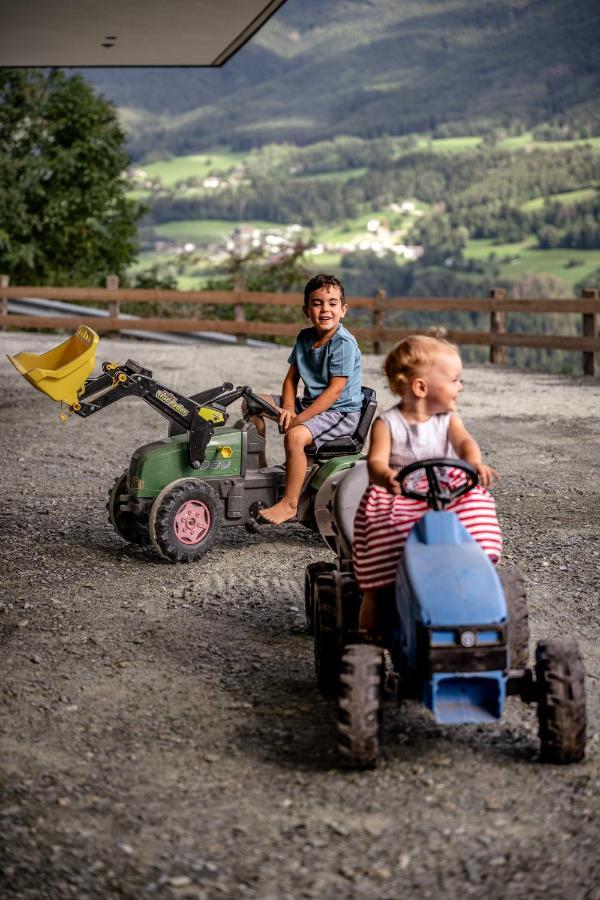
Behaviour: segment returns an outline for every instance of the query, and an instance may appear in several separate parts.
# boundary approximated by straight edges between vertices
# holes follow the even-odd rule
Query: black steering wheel
[[[425,500],[431,508],[437,511],[443,510],[450,502],[465,494],[476,486],[479,480],[477,471],[474,467],[462,460],[447,458],[434,458],[425,460],[419,460],[403,468],[396,477],[400,484],[403,495],[412,499]],[[465,482],[454,487],[440,481],[440,474],[437,470],[446,468],[461,469],[467,476]],[[406,486],[407,479],[416,471],[422,471],[427,478],[427,489],[419,489],[413,485]]]
[[[279,410],[271,404],[264,400],[261,396],[257,394],[249,387],[244,387],[242,390],[246,403],[248,416],[256,415],[258,412],[262,412],[277,420],[279,417]]]

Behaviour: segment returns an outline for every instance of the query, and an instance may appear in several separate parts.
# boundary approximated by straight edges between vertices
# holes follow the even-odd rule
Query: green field
[[[305,173],[297,174],[295,177],[300,180],[305,179],[346,182],[352,179],[363,176],[368,170],[366,167],[358,167],[352,169],[318,173],[319,174]]]
[[[582,250],[562,249],[544,250],[538,249],[533,239],[529,238],[517,243],[496,244],[491,240],[470,240],[464,252],[467,258],[485,260],[493,253],[498,259],[510,257],[510,261],[501,262],[499,266],[502,276],[517,278],[528,273],[553,275],[573,288],[600,264],[600,255],[597,250]]]
[[[600,265],[599,251],[562,249],[540,250],[532,236],[517,243],[496,244],[491,240],[470,240],[465,251],[466,258],[485,260],[493,254],[502,276],[514,280],[528,273],[552,275],[572,288]],[[177,188],[177,183],[193,177],[201,179],[212,173],[224,174],[235,165],[249,164],[248,176],[256,169],[263,176],[272,171],[280,174],[294,164],[293,149],[285,145],[273,145],[258,152],[236,153],[225,151],[184,156],[156,162],[144,166],[144,170],[175,197],[188,197],[191,189]],[[215,265],[202,248],[217,244],[224,250],[225,241],[237,225],[243,224],[281,234],[285,226],[268,221],[188,220],[157,223],[152,229],[157,238],[180,243],[193,242],[206,257],[205,264],[183,267],[173,254],[144,255],[132,271],[157,263],[177,265],[180,287],[198,287]],[[374,236],[366,230],[370,219],[379,219],[400,241],[416,221],[415,214],[394,212],[387,207],[368,210],[351,219],[331,222],[328,226],[309,229],[315,244],[352,244]],[[427,134],[419,134],[416,150],[455,154],[475,152],[484,140],[481,136],[432,139]],[[590,140],[550,142],[535,141],[531,131],[498,142],[497,148],[509,150],[535,148],[564,150],[574,146],[589,145],[600,151],[600,137]],[[599,194],[593,180],[573,190],[527,200],[520,208],[527,212],[542,210],[547,201],[565,204],[588,201]],[[347,182],[369,172],[367,166],[311,174],[300,172],[293,179],[301,192],[304,179]],[[334,250],[323,253],[308,253],[307,258],[311,267],[323,270],[338,270],[342,255]],[[413,199],[419,214],[428,211],[430,205]],[[395,139],[399,155],[414,152],[404,147],[400,138]],[[143,190],[137,189],[129,195],[143,200],[147,196]]]
[[[307,252],[306,254],[306,258],[310,263],[312,269],[318,269],[322,272],[336,271],[339,267],[341,258],[340,254],[328,253],[322,253],[318,254]]]
[[[517,136],[508,137],[498,142],[498,148],[509,150],[531,148],[546,150],[566,150],[574,147],[585,146],[587,145],[596,151],[600,152],[600,138],[596,137],[594,138],[573,140],[557,141],[544,141],[534,140],[532,132],[526,132]]]
[[[354,218],[328,228],[321,229],[317,228],[314,232],[315,241],[325,243],[345,243],[369,237],[366,224],[373,219],[377,219],[392,229],[399,229],[399,223],[408,230],[416,218],[409,213],[401,214],[395,213],[388,209],[374,209]],[[423,212],[428,208],[428,204],[412,199],[419,213]]]
[[[178,157],[147,164],[142,167],[149,177],[160,181],[164,187],[172,187],[178,182],[192,178],[204,179],[209,175],[224,175],[235,165],[245,160],[247,154],[230,152],[220,150],[210,153]]]
[[[235,222],[224,220],[182,220],[157,224],[153,228],[154,233],[160,238],[180,242],[192,242],[200,245],[221,242],[239,225],[244,225],[263,230],[272,229],[281,231],[282,225],[263,221]]]
[[[419,136],[416,150],[424,151],[445,152],[456,153],[475,149],[481,144],[482,138],[479,136],[470,136],[451,138],[445,138],[433,139],[422,136]]]
[[[547,202],[566,204],[586,201],[594,199],[598,194],[598,188],[590,187],[571,191],[549,195],[546,197],[539,197],[522,204],[521,209],[526,212],[544,208],[546,200]]]

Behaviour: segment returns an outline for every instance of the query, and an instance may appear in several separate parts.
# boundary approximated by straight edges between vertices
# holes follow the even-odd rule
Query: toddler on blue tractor
[[[364,768],[376,766],[381,750],[384,696],[392,691],[397,700],[414,699],[423,702],[440,724],[489,723],[502,717],[507,695],[519,695],[524,702],[537,702],[542,760],[553,763],[572,763],[584,758],[586,733],[584,671],[578,646],[574,640],[558,639],[538,642],[534,669],[529,667],[529,636],[527,603],[522,578],[514,566],[495,567],[455,514],[444,507],[477,485],[477,474],[471,466],[457,459],[428,459],[406,466],[397,476],[404,496],[426,500],[430,510],[412,527],[397,569],[395,584],[378,608],[377,643],[365,642],[357,629],[361,596],[352,567],[352,547],[355,512],[368,484],[367,463],[361,460],[345,471],[335,473],[321,486],[315,501],[315,514],[321,535],[337,556],[336,562],[309,565],[306,576],[306,605],[308,626],[314,631],[315,660],[318,685],[324,692],[337,695],[338,748],[343,764]],[[456,472],[464,474],[457,485]]]

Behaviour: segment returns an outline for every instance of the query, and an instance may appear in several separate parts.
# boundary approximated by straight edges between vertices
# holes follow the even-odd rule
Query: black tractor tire
[[[174,482],[163,489],[153,503],[149,518],[149,533],[152,544],[162,557],[173,562],[192,562],[203,556],[214,544],[223,520],[223,508],[216,492],[208,483],[195,479],[184,479]]]
[[[305,572],[305,614],[308,633],[313,635],[314,631],[314,605],[315,583],[317,576],[325,572],[330,572],[336,569],[335,563],[323,561],[318,561],[307,566]]]
[[[582,760],[585,754],[586,738],[586,707],[584,670],[578,643],[571,639],[554,639],[539,642],[536,649],[536,676],[538,687],[538,717],[541,748],[540,756],[542,761],[557,764],[568,764]]]
[[[529,629],[528,606],[524,581],[518,569],[512,565],[506,565],[498,568],[497,572],[503,588],[507,608],[508,620],[508,639],[510,667],[514,669],[526,669],[529,662],[529,652],[530,634]]]
[[[147,519],[140,518],[131,513],[120,509],[120,499],[122,495],[127,493],[127,470],[115,479],[113,486],[109,491],[109,499],[106,506],[108,513],[109,520],[115,530],[126,542],[141,545],[148,545],[150,541]]]
[[[315,668],[318,687],[326,695],[336,695],[338,689],[339,667],[341,644],[341,636],[338,632],[336,603],[335,578],[335,572],[326,572],[319,575],[315,580],[314,601],[314,650]]]
[[[383,650],[379,647],[367,644],[347,645],[341,659],[339,680],[340,684],[337,719],[338,749],[343,766],[363,769],[375,767],[380,757],[383,732],[382,702],[384,683],[384,659]]]

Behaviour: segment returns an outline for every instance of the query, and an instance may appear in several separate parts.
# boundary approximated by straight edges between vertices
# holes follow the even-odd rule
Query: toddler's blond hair
[[[451,351],[459,354],[459,350],[456,345],[442,338],[425,335],[413,335],[402,340],[390,351],[384,363],[384,372],[388,379],[390,389],[396,394],[401,394],[403,389],[429,366],[438,353]]]

